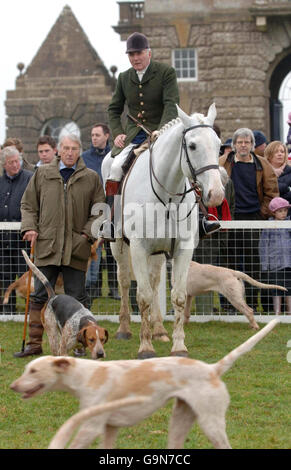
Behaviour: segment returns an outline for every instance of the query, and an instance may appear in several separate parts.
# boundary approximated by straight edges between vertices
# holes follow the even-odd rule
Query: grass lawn
[[[291,338],[291,325],[283,324],[278,326],[249,353],[237,361],[231,370],[226,373],[224,379],[232,399],[227,414],[227,432],[232,447],[238,449],[291,449],[290,396],[290,380],[291,364],[287,362],[287,343]],[[0,322],[0,345],[2,349],[0,365],[0,449],[45,449],[58,428],[74,413],[78,410],[77,400],[65,392],[51,392],[26,401],[9,389],[10,383],[22,374],[24,366],[32,359],[15,359],[12,353],[21,349],[22,341],[23,323]],[[201,324],[192,323],[185,325],[186,341],[190,357],[214,363],[253,334],[245,323],[236,323],[210,322]],[[172,406],[172,402],[136,427],[121,429],[117,442],[117,449],[166,449],[168,423]],[[139,340],[139,324],[132,324],[133,338],[129,341],[117,341],[114,337],[118,325],[105,321],[101,322],[109,331],[110,339],[106,346],[107,360],[136,358]],[[185,444],[186,449],[207,449],[212,447],[198,426],[193,426]],[[157,356],[167,356],[171,348],[170,344],[155,342]],[[47,339],[44,335],[44,354],[50,354]],[[171,335],[173,326],[173,322],[166,322],[165,325]]]

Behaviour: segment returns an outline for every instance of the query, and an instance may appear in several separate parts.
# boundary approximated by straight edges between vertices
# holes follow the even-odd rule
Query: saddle
[[[124,163],[122,166],[122,169],[124,176],[126,175],[132,166],[134,162],[140,155],[143,152],[149,148],[149,144],[148,141],[144,141],[142,144],[134,146],[131,150]]]

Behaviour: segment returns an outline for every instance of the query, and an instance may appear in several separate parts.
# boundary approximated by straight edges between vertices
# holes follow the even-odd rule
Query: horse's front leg
[[[153,299],[153,292],[150,284],[148,260],[148,255],[146,251],[137,241],[131,240],[131,252],[134,272],[137,283],[137,300],[141,316],[140,343],[138,354],[138,359],[144,359],[157,356],[152,344],[152,339],[150,320],[150,310]]]
[[[171,292],[171,299],[175,312],[175,319],[173,331],[173,344],[171,352],[171,355],[180,356],[188,356],[188,352],[184,342],[185,338],[184,327],[184,311],[186,299],[186,287],[188,267],[192,257],[192,251],[188,250],[185,250],[180,253],[178,257],[173,259],[173,273],[172,280],[173,284]]]
[[[163,324],[163,318],[160,309],[159,289],[161,274],[161,270],[162,266],[165,261],[164,255],[155,255],[150,257],[149,263],[150,271],[150,281],[153,293],[153,298],[151,310],[151,318],[152,336],[153,340],[158,340],[164,342],[168,342],[170,341],[168,333]]]
[[[131,281],[130,257],[129,253],[129,249],[127,245],[118,239],[115,243],[111,243],[111,247],[113,255],[117,263],[117,276],[120,289],[121,299],[119,315],[119,320],[120,324],[115,336],[118,339],[130,339],[132,335],[130,328],[129,294],[129,289]]]

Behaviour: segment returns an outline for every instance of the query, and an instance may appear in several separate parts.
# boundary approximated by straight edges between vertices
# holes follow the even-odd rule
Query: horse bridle
[[[188,153],[186,141],[185,136],[188,131],[198,128],[205,128],[207,127],[212,129],[214,128],[210,125],[204,124],[200,124],[188,128],[183,131],[182,144],[181,150],[184,149],[186,157],[186,160],[190,170],[193,181],[194,181],[194,185],[197,184],[197,175],[201,174],[202,173],[211,169],[219,169],[219,165],[208,165],[201,168],[197,170],[196,171],[191,163]],[[181,155],[180,158],[181,160]]]
[[[202,173],[211,169],[219,169],[219,165],[207,165],[197,170],[195,170],[190,160],[188,153],[186,141],[185,137],[187,132],[194,129],[206,127],[210,128],[214,130],[211,125],[203,124],[200,124],[184,129],[183,134],[181,147],[180,158],[180,162],[182,157],[182,150],[184,149],[188,166],[190,170],[193,181],[193,183],[190,189],[186,190],[182,193],[173,193],[167,190],[158,179],[154,171],[152,161],[152,146],[149,141],[150,163],[150,173],[151,183],[152,189],[157,198],[165,205],[165,204],[157,194],[153,186],[152,181],[152,175],[156,181],[163,189],[168,195],[173,196],[179,196],[184,197],[188,193],[194,191],[196,192],[196,196],[201,199],[200,193],[201,189],[197,181],[197,176]]]

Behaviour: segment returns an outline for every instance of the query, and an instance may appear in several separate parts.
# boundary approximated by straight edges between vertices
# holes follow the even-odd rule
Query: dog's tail
[[[18,279],[11,284],[10,285],[6,290],[4,294],[3,300],[3,304],[5,305],[8,304],[10,296],[12,291],[18,287],[20,279],[26,280],[24,279],[28,276],[28,272],[26,272]]]
[[[276,289],[284,291],[288,291],[287,290],[285,287],[277,285],[272,284],[268,284],[262,283],[254,279],[245,273],[244,273],[240,271],[233,270],[233,272],[237,278],[238,278],[251,284],[259,288],[268,289]]]
[[[101,404],[86,408],[80,411],[67,420],[60,428],[55,435],[51,441],[49,445],[48,449],[64,449],[68,441],[71,437],[73,432],[86,420],[103,413],[110,412],[116,409],[119,409],[123,407],[142,404],[149,400],[149,398],[142,396],[140,397],[130,398],[126,398],[112,401],[104,404]]]
[[[273,319],[261,330],[250,338],[245,342],[228,354],[214,365],[216,371],[219,376],[222,376],[226,371],[230,369],[234,362],[241,356],[248,352],[262,339],[279,323],[280,319]]]
[[[48,295],[49,299],[55,296],[55,293],[53,288],[50,283],[46,277],[32,262],[25,251],[23,250],[22,249],[22,253],[28,265],[37,278],[43,283]]]
[[[6,290],[3,298],[3,305],[4,305],[8,304],[11,292],[17,287],[17,281],[16,281],[10,285]]]

